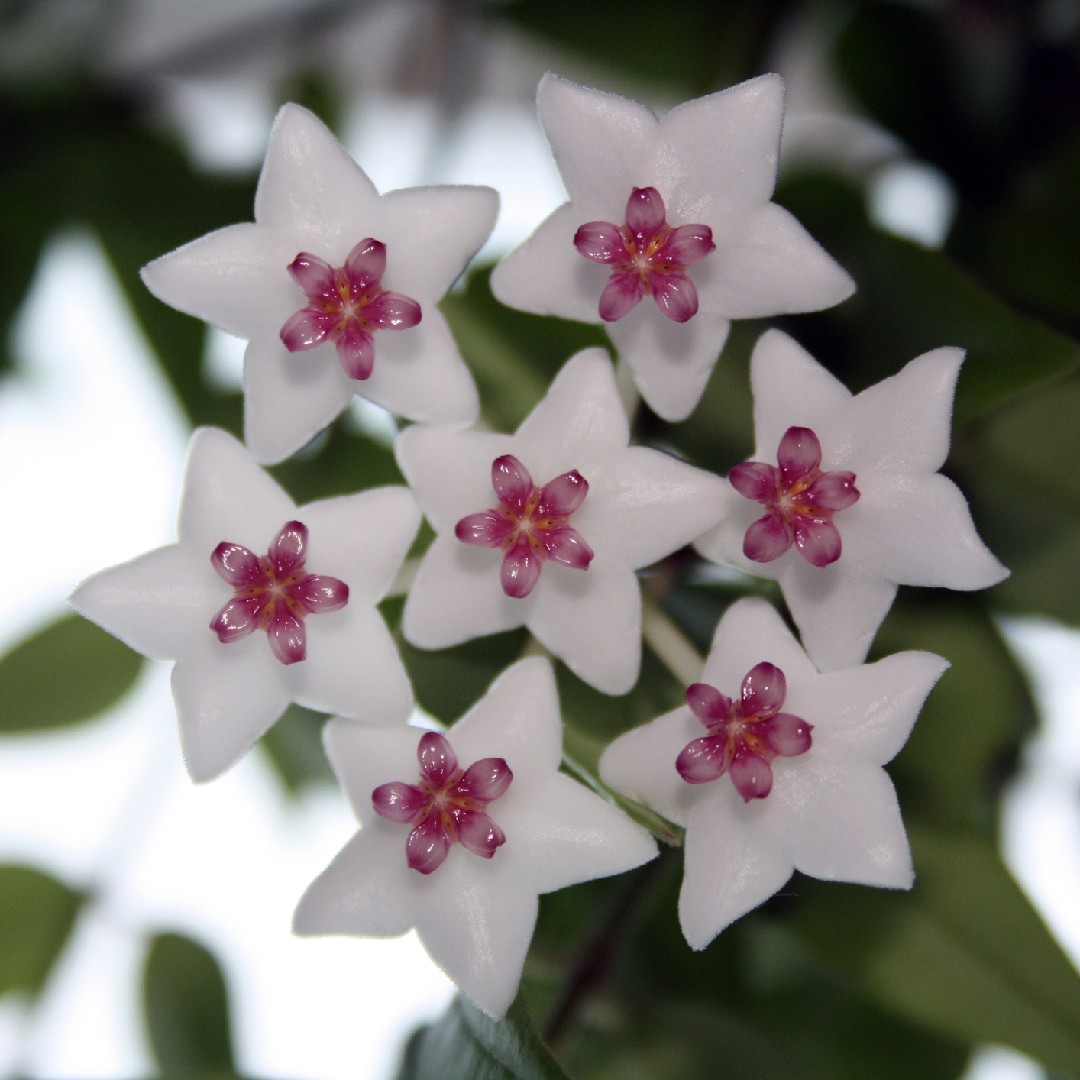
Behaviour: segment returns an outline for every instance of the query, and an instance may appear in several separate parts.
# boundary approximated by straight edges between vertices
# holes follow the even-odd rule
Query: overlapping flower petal
[[[299,509],[231,435],[207,427],[196,432],[190,446],[179,520],[179,542],[91,576],[70,597],[74,608],[147,656],[176,661],[172,683],[185,762],[194,780],[209,780],[232,766],[273,723],[290,702],[355,718],[404,724],[412,710],[412,690],[393,641],[375,605],[389,588],[420,523],[415,501],[404,487],[388,487],[311,503]],[[348,587],[347,602],[336,610],[317,611],[305,620],[305,658],[285,664],[274,654],[264,633],[252,632],[238,640],[220,640],[210,624],[235,591],[216,571],[211,557],[221,544],[241,545],[251,553],[265,552],[286,524],[299,520],[307,528],[306,567],[318,576],[331,576]]]
[[[338,415],[357,392],[407,419],[465,425],[477,415],[476,388],[436,304],[491,232],[497,209],[497,195],[487,187],[439,186],[392,191],[382,196],[321,122],[303,108],[289,104],[281,110],[274,125],[255,201],[255,222],[229,226],[190,243],[144,267],[143,278],[153,293],[165,302],[248,341],[245,357],[245,440],[258,461],[277,462],[295,451]],[[346,374],[330,339],[305,352],[289,352],[279,333],[304,308],[307,297],[287,270],[300,253],[310,253],[331,267],[342,267],[357,244],[368,237],[385,246],[386,264],[380,287],[417,302],[423,311],[420,323],[400,332],[373,332],[374,368],[362,382]]]
[[[726,513],[719,526],[695,544],[707,558],[777,580],[809,654],[822,669],[844,668],[862,662],[900,584],[971,590],[990,587],[1009,573],[979,539],[963,495],[953,482],[939,473],[948,452],[952,398],[964,353],[956,348],[939,348],[910,361],[899,373],[854,396],[787,335],[771,330],[757,343],[751,365],[757,447],[753,459],[772,463],[786,432],[793,427],[812,429],[821,445],[823,471],[853,472],[859,500],[837,512],[832,520],[842,540],[842,554],[827,566],[813,566],[792,548],[771,562],[752,562],[742,551],[746,532],[761,515],[761,505],[730,488],[722,494]]]
[[[363,827],[301,898],[294,921],[301,934],[338,933],[390,937],[415,926],[429,954],[470,999],[492,1016],[502,1016],[515,996],[535,924],[538,896],[574,883],[625,871],[648,861],[657,853],[653,839],[609,803],[561,772],[561,722],[554,676],[549,662],[532,657],[507,668],[485,695],[445,736],[459,763],[501,759],[514,777],[487,809],[506,839],[488,856],[452,843],[443,862],[428,874],[409,866],[405,848],[409,827],[379,815],[372,803],[374,790],[417,772],[418,728],[364,727],[335,719],[328,725],[325,738],[328,756]]]
[[[910,888],[913,876],[910,854],[893,786],[882,768],[906,741],[923,701],[948,664],[941,658],[925,652],[902,652],[874,663],[820,674],[771,606],[755,598],[733,604],[718,625],[700,681],[728,696],[736,693],[746,673],[762,662],[781,668],[787,681],[783,709],[804,719],[812,728],[812,746],[795,756],[773,759],[773,787],[767,796],[747,801],[726,778],[687,784],[675,768],[683,747],[701,734],[701,721],[685,705],[617,738],[599,761],[601,777],[615,789],[685,827],[685,872],[678,911],[686,939],[694,949],[704,948],[724,927],[771,896],[797,870],[818,878],[894,888]]]
[[[638,102],[571,83],[550,73],[541,80],[537,97],[539,114],[570,199],[539,226],[534,235],[501,262],[491,278],[495,296],[512,307],[589,322],[601,322],[598,304],[611,276],[609,267],[581,256],[573,241],[580,226],[624,222],[628,198],[635,189],[654,188],[662,200],[668,225],[675,229],[691,225],[707,227],[716,248],[684,271],[697,295],[699,309],[682,323],[665,317],[652,302],[638,303],[607,326],[610,337],[631,370],[644,399],[663,419],[682,420],[693,410],[726,339],[731,320],[829,308],[847,297],[855,288],[850,278],[787,211],[770,201],[775,181],[783,113],[783,84],[777,75],[766,75],[679,106],[659,119]]]
[[[523,625],[585,680],[607,693],[626,693],[636,680],[640,662],[641,597],[634,571],[666,557],[716,523],[726,485],[719,478],[652,449],[629,446],[629,427],[616,388],[610,360],[604,350],[592,348],[569,360],[543,399],[514,435],[414,427],[402,433],[395,448],[400,465],[437,535],[422,562],[405,606],[403,626],[406,639],[423,648],[447,647],[478,636]],[[464,543],[454,535],[457,523],[493,505],[492,462],[508,454],[526,466],[533,481],[541,486],[576,469],[587,482],[589,490],[569,521],[594,554],[586,569],[547,561],[528,597],[508,597],[500,582],[501,552]]]

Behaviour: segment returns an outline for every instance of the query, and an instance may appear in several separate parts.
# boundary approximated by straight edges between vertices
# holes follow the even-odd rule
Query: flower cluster
[[[918,651],[862,662],[900,583],[983,589],[1006,573],[978,538],[960,490],[942,475],[960,350],[939,348],[854,397],[784,333],[767,331],[751,359],[757,452],[724,478],[633,439],[609,352],[593,347],[570,358],[515,434],[466,427],[478,416],[478,391],[436,304],[492,230],[498,197],[485,187],[427,187],[380,194],[315,116],[290,104],[277,116],[256,195],[254,222],[226,227],[146,266],[143,279],[160,299],[245,339],[245,446],[218,429],[199,429],[191,440],[176,543],[89,578],[71,596],[75,608],[148,656],[175,661],[173,688],[185,761],[194,780],[211,780],[235,763],[293,700],[335,716],[325,727],[326,752],[362,827],[299,901],[297,932],[396,935],[414,926],[431,955],[481,1009],[500,1017],[515,997],[542,893],[637,867],[657,854],[654,838],[601,795],[561,772],[563,733],[552,658],[604,694],[627,694],[639,679],[644,619],[642,569],[702,557],[778,581],[802,644],[763,599],[740,599],[727,610],[682,704],[608,745],[594,780],[685,829],[685,872],[678,917],[695,950],[785,884],[792,872],[886,887],[909,887],[914,873],[894,791],[882,767],[898,752],[946,661]],[[850,295],[852,280],[772,198],[782,117],[783,84],[771,74],[678,107],[659,119],[640,104],[546,75],[538,90],[539,115],[566,183],[568,200],[494,270],[492,290],[507,305],[602,324],[646,404],[663,419],[681,421],[695,408],[734,319],[822,309]],[[435,535],[410,571],[400,631],[411,645],[430,650],[525,626],[542,652],[509,666],[467,714],[447,730],[416,720],[409,677],[376,605],[392,588],[424,516]],[[298,506],[259,466],[287,458],[331,422],[357,392],[413,423],[396,438],[395,456],[406,483]]]

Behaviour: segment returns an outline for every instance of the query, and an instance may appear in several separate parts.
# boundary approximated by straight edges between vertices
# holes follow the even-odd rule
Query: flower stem
[[[643,609],[642,622],[644,640],[670,672],[686,687],[700,680],[704,661],[692,643],[666,614],[653,602],[646,598]]]

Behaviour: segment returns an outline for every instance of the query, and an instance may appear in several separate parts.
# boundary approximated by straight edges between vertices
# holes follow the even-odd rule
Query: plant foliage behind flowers
[[[90,577],[72,596],[77,611],[0,658],[5,733],[82,723],[121,698],[138,671],[94,622],[152,659],[171,662],[183,753],[193,780],[211,781],[252,748],[269,756],[286,786],[340,782],[359,831],[297,902],[296,931],[394,936],[412,928],[462,992],[446,1015],[408,1041],[401,1076],[959,1077],[975,1045],[1004,1043],[1063,1075],[1080,1075],[1080,979],[997,856],[998,799],[1027,729],[1032,701],[993,616],[1038,613],[1080,625],[1075,428],[1080,282],[1080,48],[1060,16],[995,5],[822,4],[826,67],[864,116],[897,139],[888,152],[935,167],[957,201],[943,248],[920,247],[871,223],[866,170],[838,141],[798,158],[797,129],[781,150],[785,86],[769,67],[796,32],[803,5],[623,5],[610,32],[596,33],[596,9],[558,2],[458,9],[459,29],[490,45],[512,28],[543,56],[552,39],[629,80],[643,76],[674,109],[660,109],[550,73],[539,80],[538,108],[568,199],[497,267],[469,265],[494,224],[497,193],[475,185],[378,191],[314,111],[292,102],[279,111],[257,185],[192,174],[177,148],[142,126],[138,80],[7,91],[2,121],[18,151],[0,181],[8,194],[6,314],[21,300],[39,247],[54,226],[89,220],[99,235],[193,427],[176,543]],[[147,1031],[162,1073],[236,1072],[219,969],[197,943],[164,933],[153,938],[145,971]],[[28,866],[0,866],[0,988],[36,996],[65,948],[77,911],[95,900]],[[201,330],[194,316],[247,341],[243,398],[200,378]],[[393,448],[337,418],[356,393],[391,410],[401,429]],[[974,29],[1011,61],[979,66]],[[72,697],[50,681],[58,664],[83,691]],[[439,734],[408,722],[415,702]],[[159,197],[133,200],[135,177]]]

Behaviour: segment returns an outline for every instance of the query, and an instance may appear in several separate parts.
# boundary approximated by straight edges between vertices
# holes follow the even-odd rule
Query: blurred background
[[[287,99],[308,105],[330,124],[380,189],[444,182],[486,183],[501,192],[500,224],[469,276],[442,302],[494,426],[511,431],[574,349],[607,340],[596,330],[504,310],[489,296],[487,269],[564,198],[532,105],[544,70],[643,100],[657,111],[769,70],[785,75],[788,104],[777,197],[853,275],[860,292],[835,311],[776,320],[857,392],[939,344],[966,347],[949,472],[968,494],[982,536],[1014,573],[986,596],[903,589],[874,653],[926,647],[953,663],[891,770],[912,835],[919,881],[910,897],[802,880],[695,956],[683,945],[673,913],[680,868],[676,852],[651,871],[546,897],[522,997],[564,1067],[576,1077],[688,1076],[765,1077],[1020,1080],[1080,1074],[1080,561],[1080,203],[1080,0],[781,0],[606,4],[566,0],[0,0],[0,564],[9,567],[0,594],[0,1077],[394,1077],[407,1034],[426,1023],[402,1076],[434,1068],[436,1039],[474,1054],[487,1037],[438,1020],[453,990],[414,941],[293,940],[289,928],[295,900],[356,827],[321,754],[320,717],[294,707],[255,753],[214,784],[194,788],[181,768],[166,665],[148,663],[65,609],[65,597],[81,577],[172,540],[183,454],[193,425],[216,424],[239,434],[241,344],[161,305],[139,283],[142,264],[214,228],[248,219],[272,116]],[[681,426],[641,414],[636,436],[722,472],[753,450],[746,359],[764,323],[738,325],[698,410]],[[299,457],[272,471],[299,502],[400,479],[390,451],[394,420],[358,404]],[[679,689],[647,651],[642,682],[627,699],[604,699],[559,670],[569,743],[586,766],[611,736],[678,703]],[[524,645],[514,633],[431,655],[402,647],[422,707],[451,722]],[[703,650],[721,610],[746,584],[703,580],[686,554],[646,582],[671,617]],[[517,1048],[497,1075],[563,1076],[542,1050]],[[389,599],[384,614],[396,628],[401,600]]]

